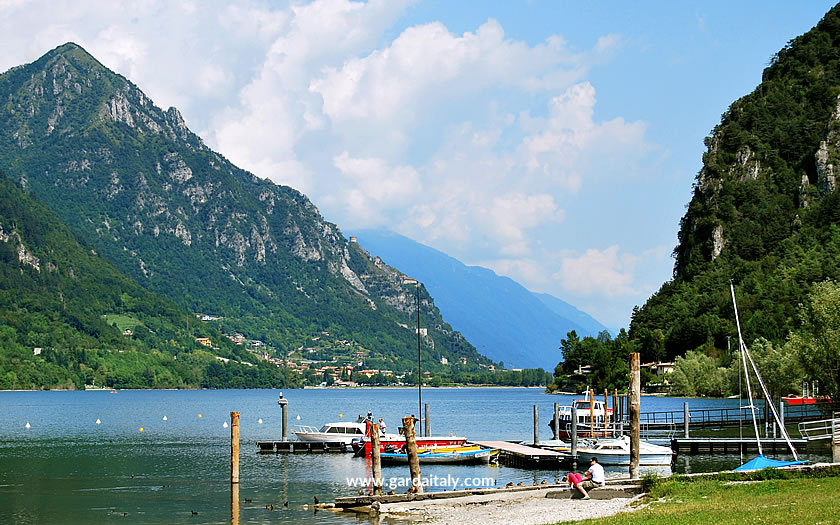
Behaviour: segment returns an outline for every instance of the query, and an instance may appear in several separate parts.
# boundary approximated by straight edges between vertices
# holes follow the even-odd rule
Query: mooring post
[[[630,452],[630,461],[629,472],[631,479],[639,479],[640,445],[640,353],[631,353],[630,366],[630,421],[631,429]]]
[[[373,423],[370,426],[372,468],[373,484],[373,495],[382,495],[382,477],[380,449],[380,429],[378,423]]]
[[[553,428],[553,438],[555,441],[559,440],[559,403],[555,402],[554,404],[553,423],[554,423]]]
[[[780,399],[779,404],[779,412],[781,424],[782,428],[786,428],[785,425],[785,418],[784,401]]]
[[[689,439],[690,435],[690,420],[689,403],[684,401],[684,437]]]
[[[538,444],[539,440],[539,416],[538,405],[535,404],[533,407],[533,413],[534,445]]]
[[[840,435],[838,435],[837,420],[837,413],[833,413],[834,416],[831,421],[832,439],[831,437],[832,458],[832,462],[836,463],[840,463]]]
[[[424,404],[425,414],[425,425],[424,423],[425,431],[425,436],[427,437],[431,435],[430,411],[430,406],[428,402]]]
[[[231,431],[231,484],[239,484],[239,468],[240,460],[239,456],[240,442],[240,412],[236,411],[230,412],[231,419],[231,423],[230,427]]]
[[[571,436],[571,447],[570,451],[572,459],[573,465],[577,462],[577,447],[578,441],[577,428],[577,407],[573,401],[571,409],[571,426],[570,430]]]
[[[281,408],[282,422],[282,441],[287,441],[287,408],[288,400],[285,399],[282,392],[280,392],[278,402]]]
[[[618,391],[619,390],[615,389],[612,401],[612,405],[613,409],[612,414],[612,436],[615,437],[618,435],[618,416],[619,412],[618,407]]]
[[[417,445],[415,431],[415,425],[414,416],[402,418],[406,444],[406,450],[408,458],[410,474],[412,482],[412,486],[410,492],[417,494],[423,493],[423,489],[420,466],[417,451]]]
[[[231,525],[239,525],[239,517],[240,513],[239,506],[239,483],[231,483]]]

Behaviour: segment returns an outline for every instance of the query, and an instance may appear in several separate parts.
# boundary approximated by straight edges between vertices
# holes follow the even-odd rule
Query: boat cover
[[[751,470],[758,470],[766,468],[775,468],[802,464],[806,464],[807,460],[791,461],[786,461],[771,459],[759,454],[759,456],[740,466],[734,469],[734,471]]]

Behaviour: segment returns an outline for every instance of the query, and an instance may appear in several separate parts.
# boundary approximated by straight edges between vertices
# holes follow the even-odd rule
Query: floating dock
[[[341,453],[352,452],[352,446],[341,442],[319,442],[297,441],[257,441],[258,453],[264,454],[277,453]]]
[[[671,440],[671,448],[678,454],[692,454],[717,452],[730,453],[736,453],[740,451],[757,450],[758,448],[755,438],[711,438],[698,437],[694,438],[676,438]],[[784,438],[762,438],[761,443],[764,450],[785,452],[790,450]],[[808,440],[804,439],[791,439],[791,443],[798,451],[806,448]]]
[[[500,462],[510,466],[536,468],[558,466],[566,461],[566,456],[558,452],[505,441],[472,441],[470,442],[481,446],[500,450],[499,457]]]

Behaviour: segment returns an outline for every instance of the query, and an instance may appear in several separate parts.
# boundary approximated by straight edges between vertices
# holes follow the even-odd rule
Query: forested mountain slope
[[[212,323],[229,335],[238,331],[248,339],[260,340],[283,356],[292,356],[305,347],[318,345],[316,338],[326,331],[332,339],[350,342],[368,365],[399,371],[416,367],[415,286],[404,282],[404,276],[344,238],[337,226],[324,220],[305,195],[243,171],[203,144],[187,127],[177,109],[160,110],[133,83],[107,69],[77,45],[69,43],[54,49],[33,63],[14,68],[0,75],[0,163],[22,187],[55,212],[79,238],[148,290],[163,294],[189,311],[220,319]],[[425,289],[421,289],[421,325],[429,331],[423,338],[424,369],[440,367],[441,356],[454,363],[464,356],[470,369],[491,363],[445,322]]]
[[[707,150],[685,215],[681,220],[675,256],[674,277],[633,314],[630,337],[642,343],[643,359],[672,357],[697,348],[726,350],[728,336],[736,335],[729,286],[730,278],[736,285],[745,337],[782,341],[797,324],[796,311],[814,282],[840,278],[840,195],[837,178],[840,169],[840,7],[835,7],[809,32],[793,40],[772,59],[755,91],[732,103],[706,141]]]

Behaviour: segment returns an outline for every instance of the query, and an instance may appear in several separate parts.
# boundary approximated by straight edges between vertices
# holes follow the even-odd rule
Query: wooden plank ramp
[[[485,447],[492,448],[500,450],[500,461],[513,466],[535,467],[556,466],[566,462],[566,456],[558,452],[551,450],[543,449],[506,441],[471,441],[471,443]]]

